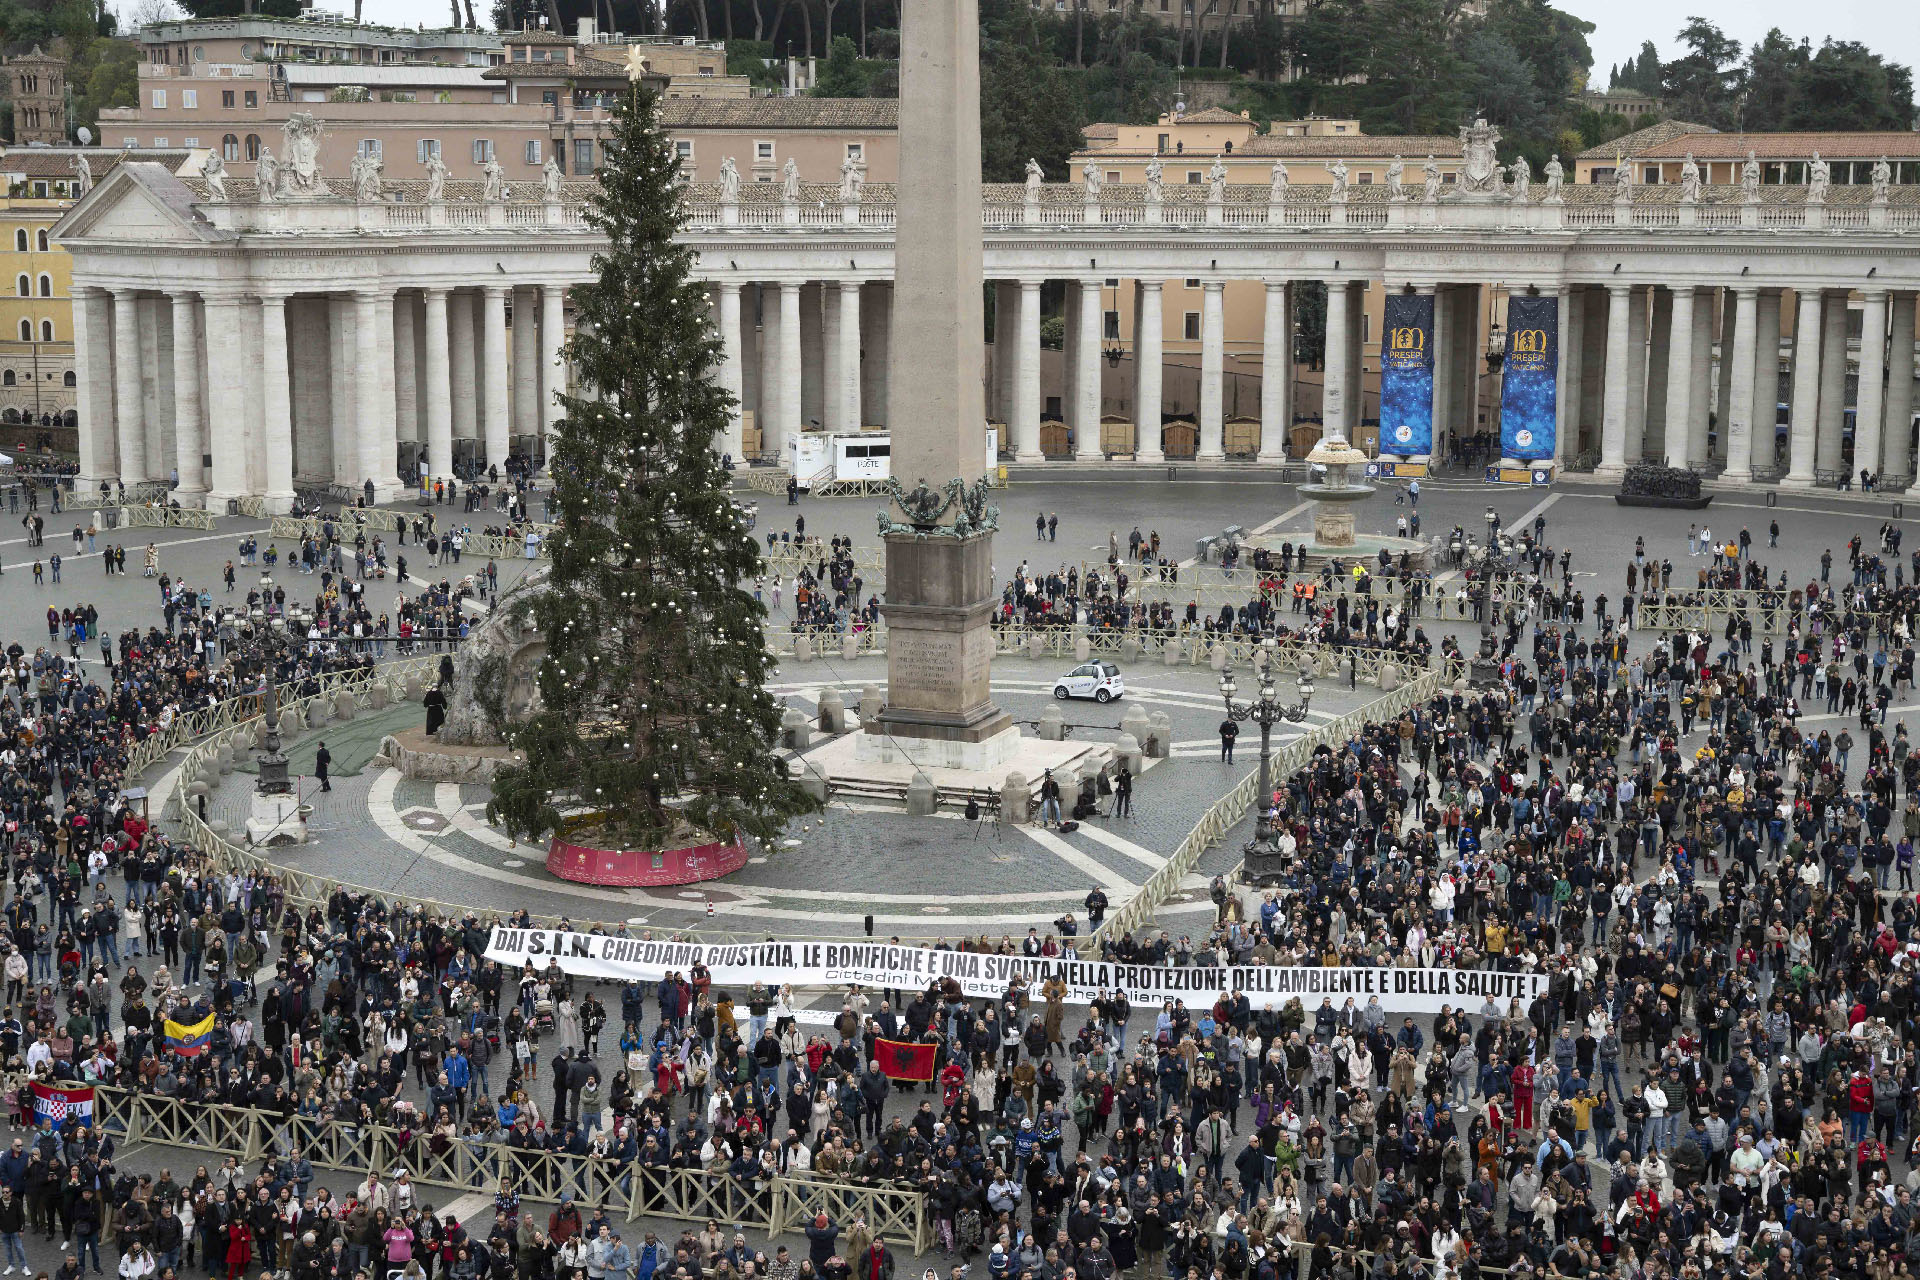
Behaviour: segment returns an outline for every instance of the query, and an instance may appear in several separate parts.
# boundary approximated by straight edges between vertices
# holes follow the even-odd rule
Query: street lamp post
[[[1258,673],[1260,683],[1257,698],[1245,703],[1234,702],[1237,685],[1230,666],[1222,670],[1219,685],[1229,720],[1256,724],[1260,729],[1260,789],[1257,797],[1255,836],[1243,847],[1245,879],[1257,884],[1285,873],[1268,816],[1273,784],[1271,774],[1271,731],[1277,724],[1304,720],[1314,691],[1312,676],[1303,669],[1297,684],[1300,702],[1291,706],[1281,703],[1274,678],[1276,645],[1272,637],[1264,641]]]

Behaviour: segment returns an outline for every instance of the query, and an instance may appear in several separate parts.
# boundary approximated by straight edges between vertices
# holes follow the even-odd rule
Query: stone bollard
[[[1028,821],[1032,800],[1031,787],[1022,771],[1015,770],[1008,773],[1001,788],[1001,809],[1003,821],[1015,824],[1023,824]]]
[[[841,656],[844,661],[853,661],[860,655],[860,639],[857,634],[850,632],[843,637],[841,644]]]
[[[305,727],[320,727],[325,725],[329,717],[328,711],[324,699],[316,698],[307,704],[305,718]]]
[[[1397,664],[1390,662],[1384,662],[1379,666],[1378,685],[1382,692],[1390,692],[1396,690],[1401,684],[1400,672]]]
[[[1074,637],[1073,646],[1074,661],[1078,663],[1088,661],[1091,654],[1090,638],[1084,634],[1079,634]]]
[[[798,708],[790,707],[783,713],[781,725],[782,744],[792,750],[803,753],[811,744],[811,732],[808,719]]]
[[[1318,657],[1318,672],[1321,677],[1334,677],[1339,669],[1339,663],[1331,650],[1323,650]]]
[[[215,817],[206,824],[217,839],[226,840],[230,831],[229,825],[223,819]]]
[[[838,689],[830,687],[822,692],[817,705],[819,727],[823,733],[835,735],[845,733],[848,727],[844,701]]]
[[[1134,738],[1136,745],[1144,742],[1151,732],[1151,721],[1148,713],[1142,705],[1135,703],[1128,706],[1121,722],[1121,732]]]
[[[1216,671],[1224,670],[1227,665],[1228,656],[1226,644],[1216,643],[1212,649],[1209,664]]]
[[[334,700],[334,713],[336,718],[344,722],[348,722],[354,719],[358,709],[357,703],[352,692],[343,690],[337,694]]]
[[[231,773],[234,765],[232,746],[223,740],[218,746],[213,756],[213,762],[219,774],[223,776]]]
[[[925,817],[933,815],[937,806],[937,794],[933,783],[922,770],[916,769],[906,791],[906,811],[909,816]]]
[[[390,703],[390,696],[387,684],[383,681],[374,684],[368,691],[368,700],[369,708],[375,710],[385,709]]]
[[[1031,660],[1037,660],[1045,656],[1045,645],[1044,638],[1038,633],[1028,635],[1026,642],[1027,657]]]
[[[828,801],[830,788],[827,777],[816,762],[809,760],[804,762],[802,775],[800,781],[802,789],[813,798],[823,804]]]
[[[1141,651],[1138,639],[1133,635],[1129,634],[1123,638],[1119,650],[1119,655],[1122,661],[1131,662],[1136,661],[1140,656]]]
[[[1154,753],[1155,758],[1169,759],[1173,729],[1170,716],[1165,710],[1154,712],[1151,718],[1152,729],[1151,734],[1156,743],[1157,749]]]
[[[863,687],[859,701],[859,715],[863,725],[875,723],[884,709],[884,698],[877,685],[869,684]]]
[[[429,689],[433,687],[426,676],[416,672],[406,683],[406,700],[415,702],[423,700]]]
[[[1049,705],[1041,716],[1038,727],[1038,736],[1043,740],[1061,742],[1065,736],[1064,717],[1058,705]]]
[[[1180,640],[1174,636],[1168,636],[1163,640],[1162,653],[1162,661],[1165,666],[1173,666],[1178,664],[1182,646]]]
[[[197,801],[200,797],[210,794],[210,788],[205,781],[196,779],[188,784],[185,789],[190,800]]]
[[[1130,733],[1124,732],[1117,738],[1114,749],[1115,762],[1124,766],[1131,775],[1138,777],[1143,767],[1143,753],[1138,740]]]
[[[280,722],[280,734],[284,742],[298,735],[303,725],[302,719],[299,712],[292,708],[282,708]]]

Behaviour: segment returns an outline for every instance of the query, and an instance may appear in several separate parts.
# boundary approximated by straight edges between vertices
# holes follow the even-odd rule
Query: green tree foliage
[[[821,67],[814,95],[822,97],[897,97],[897,71],[892,63],[879,60],[860,58],[854,40],[847,35],[835,36],[827,59]]]
[[[1467,75],[1468,93],[1486,119],[1504,130],[1523,135],[1537,135],[1545,122],[1545,112],[1530,66],[1506,38],[1488,27],[1469,34],[1460,44]]]
[[[990,0],[983,8],[981,68],[983,178],[990,182],[1020,182],[1028,158],[1036,159],[1056,179],[1067,172],[1069,155],[1084,143],[1085,101],[1081,86],[1061,67],[1053,51],[1045,46],[1031,9],[1007,0]],[[994,7],[1000,11],[989,20],[985,11]]]
[[[73,126],[96,127],[101,109],[138,106],[138,68],[142,59],[140,48],[133,40],[115,39],[94,40],[83,55],[74,59],[69,72],[69,83],[73,91]]]
[[[1663,92],[1665,112],[1671,117],[1724,129],[1738,128],[1738,103],[1746,78],[1741,45],[1703,17],[1691,17],[1678,36],[1687,53],[1663,66]]]
[[[1637,57],[1613,68],[1608,87],[1614,89],[1635,91],[1657,97],[1663,90],[1663,67],[1656,47],[1652,41],[1644,41]]]
[[[789,817],[815,807],[772,753],[779,713],[764,684],[772,663],[763,634],[765,610],[740,584],[762,568],[758,548],[727,492],[728,478],[711,443],[726,426],[733,400],[713,378],[721,356],[703,287],[691,277],[695,251],[678,243],[677,155],[655,121],[655,93],[637,84],[618,106],[590,222],[609,242],[593,263],[598,279],[575,292],[581,322],[567,352],[593,396],[565,396],[553,457],[557,514],[551,585],[534,607],[549,648],[537,676],[545,708],[508,731],[527,763],[498,777],[488,815],[519,835],[537,837],[555,829],[567,809],[604,811],[605,838],[636,849],[673,837],[682,820],[715,835],[770,839]]]
[[[1911,127],[1915,111],[1912,69],[1888,62],[1857,42],[1828,41],[1799,68],[1792,81],[1787,129],[1819,131],[1852,130],[1904,130]]]

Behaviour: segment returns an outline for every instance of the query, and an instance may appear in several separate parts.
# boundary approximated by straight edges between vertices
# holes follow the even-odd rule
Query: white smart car
[[[1117,666],[1110,662],[1096,660],[1080,664],[1055,682],[1054,695],[1056,699],[1091,698],[1103,704],[1118,698],[1124,694],[1124,680]]]

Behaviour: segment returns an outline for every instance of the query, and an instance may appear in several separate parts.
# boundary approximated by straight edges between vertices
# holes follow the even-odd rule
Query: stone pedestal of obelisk
[[[904,756],[922,766],[986,771],[1006,762],[1019,746],[1019,732],[991,700],[989,682],[994,643],[989,624],[997,599],[992,569],[993,513],[984,503],[983,280],[979,114],[979,0],[904,0],[900,74],[900,143],[894,311],[889,408],[896,497],[879,519],[886,548],[888,684],[886,711],[863,728],[860,757]]]

